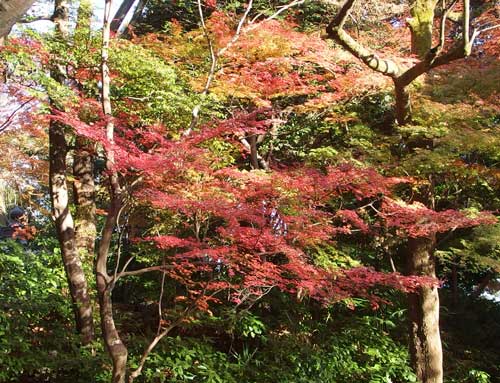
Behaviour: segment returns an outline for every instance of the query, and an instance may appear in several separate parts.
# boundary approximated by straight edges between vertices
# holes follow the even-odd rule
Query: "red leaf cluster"
[[[410,237],[428,237],[437,233],[441,233],[461,228],[471,227],[486,224],[491,224],[496,223],[497,219],[491,214],[487,212],[468,214],[465,212],[453,210],[435,211],[426,207],[417,201],[410,204],[385,197],[380,215],[388,227],[394,227],[402,230]]]

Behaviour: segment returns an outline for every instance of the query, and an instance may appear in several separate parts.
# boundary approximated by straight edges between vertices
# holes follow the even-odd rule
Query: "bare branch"
[[[118,229],[119,234],[118,236],[117,251],[116,249],[117,256],[114,273],[113,280],[114,282],[112,287],[113,287],[117,280],[118,270],[120,262],[121,254],[121,247],[124,231],[120,226],[120,218],[127,204],[123,204],[118,212],[116,220],[116,225]],[[127,217],[126,222],[128,222],[128,218]]]
[[[164,292],[165,282],[166,278],[166,274],[164,271],[162,274],[161,286],[158,304],[158,309],[159,319],[157,331],[157,335],[159,335],[161,331],[162,325],[162,315],[163,317],[162,310],[162,303]],[[163,258],[163,266],[165,261]]]
[[[463,0],[463,17],[462,24],[464,47],[466,47],[471,44],[470,43],[470,0]]]
[[[135,276],[155,271],[160,271],[164,272],[168,270],[170,270],[174,268],[174,266],[170,265],[163,265],[161,266],[152,266],[130,271],[125,271],[118,273],[115,280],[113,281],[115,282],[122,277],[129,276]]]
[[[193,311],[201,297],[205,294],[208,285],[207,281],[201,294],[192,302],[190,306],[186,307],[182,313],[178,318],[162,331],[159,331],[156,336],[144,351],[138,366],[129,376],[129,383],[132,383],[141,373],[147,359],[149,355],[154,348],[160,341],[164,337],[173,329],[179,325],[185,317]],[[209,296],[213,296],[220,292],[220,290],[218,290],[213,293]],[[160,316],[159,329],[161,329],[161,318]]]
[[[217,54],[215,52],[213,43],[208,31],[206,27],[204,15],[202,7],[201,0],[197,0],[198,10],[203,32],[207,41],[208,46],[210,54],[211,64],[203,90],[201,93],[201,99],[204,100],[207,95],[213,79],[215,75],[218,58]],[[192,116],[191,120],[190,125],[187,130],[182,134],[187,137],[196,126],[199,120],[199,112],[201,108],[201,102],[193,108],[192,112]]]
[[[36,98],[32,97],[30,98],[19,105],[7,118],[0,126],[0,133],[7,129],[9,127],[13,120],[16,114],[28,104]]]
[[[488,27],[483,28],[478,30],[478,33],[483,33],[500,27],[500,24],[498,24]]]
[[[360,44],[344,31],[343,27],[355,4],[356,0],[347,0],[335,18],[329,24],[326,29],[328,37],[336,41],[352,54],[363,62],[372,69],[382,74],[396,79],[401,73],[401,69],[398,64],[390,60],[382,59]]]
[[[17,23],[22,24],[27,24],[39,21],[53,21],[53,17],[50,15],[43,15],[45,16],[40,16],[25,18],[18,20]]]
[[[129,376],[129,383],[131,383],[140,375],[148,357],[151,352],[161,340],[165,336],[180,323],[180,320],[174,322],[169,326],[167,327],[155,337],[145,350],[142,356],[138,366]]]
[[[249,13],[252,8],[253,4],[253,0],[250,0],[244,13],[239,22],[235,33],[233,37],[226,45],[226,46],[218,50],[217,54],[217,58],[221,56],[239,39],[244,23],[247,18]]]
[[[285,5],[281,7],[273,14],[268,17],[261,22],[264,22],[269,21],[274,19],[282,13],[287,10],[295,6],[303,4],[306,0],[295,0],[290,3]],[[253,24],[257,19],[259,17],[263,14],[259,13],[258,15],[251,20],[250,24]],[[252,26],[246,29],[248,30],[246,31],[255,29],[260,23],[259,24],[251,25]]]
[[[434,50],[436,52],[435,56],[439,55],[444,47],[445,43],[446,33],[445,35],[446,29],[446,22],[451,11],[457,2],[457,0],[453,0],[447,7],[446,4],[446,0],[443,0],[442,3],[443,13],[441,17],[440,28],[440,41],[438,45]]]

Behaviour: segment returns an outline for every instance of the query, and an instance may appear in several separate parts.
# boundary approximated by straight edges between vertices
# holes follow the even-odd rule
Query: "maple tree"
[[[166,209],[183,223],[177,231],[147,238],[166,252],[160,264],[132,270],[127,270],[134,257],[116,265],[115,274],[106,276],[105,293],[121,278],[157,271],[187,288],[185,295],[176,298],[178,303],[187,302],[186,312],[196,309],[208,310],[211,303],[218,302],[222,292],[229,290],[231,299],[240,306],[243,297],[249,299],[261,296],[264,291],[274,288],[297,294],[306,294],[327,304],[354,294],[369,296],[370,287],[381,284],[406,289],[414,289],[421,285],[415,275],[423,274],[429,283],[435,276],[435,272],[414,267],[407,279],[363,269],[328,271],[316,267],[308,261],[307,249],[316,244],[329,241],[339,234],[349,234],[353,227],[369,234],[370,228],[353,210],[329,211],[324,208],[331,199],[351,192],[358,201],[391,194],[390,186],[409,180],[385,178],[370,170],[357,169],[350,165],[328,169],[325,173],[312,169],[273,170],[272,174],[241,173],[238,169],[218,166],[218,158],[199,145],[217,137],[234,137],[248,132],[261,133],[271,124],[264,113],[241,114],[232,119],[209,125],[178,140],[166,138],[168,131],[163,126],[136,131],[115,123],[113,129],[120,133],[111,141],[105,137],[106,119],[100,124],[87,125],[74,113],[61,113],[59,119],[74,127],[78,133],[94,138],[99,137],[114,159],[110,172],[115,177],[140,180],[140,188],[132,191],[132,196],[148,201],[154,209]],[[378,213],[387,227],[396,227],[409,233],[409,249],[414,241],[419,247],[436,233],[495,221],[490,215],[480,215],[476,218],[453,211],[437,213],[418,205],[408,207],[386,200]],[[118,333],[113,328],[112,336],[116,381],[123,379],[127,352],[117,341]],[[175,321],[163,323],[160,318],[158,334],[146,351],[140,367],[131,375],[132,379],[138,376],[152,347],[175,327]],[[432,246],[424,251],[410,250],[409,260],[425,256],[432,259]],[[117,219],[119,209],[108,211],[107,219]],[[429,342],[430,335],[419,338],[423,342]],[[426,287],[437,296],[436,287]],[[335,218],[340,218],[340,226],[334,226]],[[123,195],[116,203],[124,204]],[[427,290],[420,286],[422,297]],[[417,309],[428,305],[425,300]],[[105,323],[111,324],[109,316]],[[122,350],[117,352],[117,344]]]
[[[329,38],[333,39],[372,69],[392,79],[394,84],[396,105],[395,106],[395,115],[397,123],[402,125],[410,120],[410,101],[407,87],[417,78],[433,69],[459,59],[465,58],[471,54],[475,41],[481,34],[499,27],[486,16],[481,19],[482,14],[471,16],[471,5],[469,0],[465,0],[461,5],[462,9],[460,37],[447,50],[445,46],[449,43],[446,31],[449,14],[457,2],[443,2],[441,12],[441,22],[439,28],[439,43],[433,47],[434,15],[438,2],[433,0],[415,0],[412,9],[412,17],[409,21],[412,39],[412,52],[418,54],[419,60],[413,65],[403,65],[394,60],[380,58],[370,50],[366,48],[345,31],[344,27],[356,0],[347,0],[333,20],[328,24],[327,31]],[[474,18],[481,25],[470,30]],[[490,5],[484,13],[488,14],[494,10],[494,5]]]

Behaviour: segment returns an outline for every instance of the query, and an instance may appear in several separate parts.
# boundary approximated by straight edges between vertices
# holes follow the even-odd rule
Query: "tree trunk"
[[[248,137],[248,141],[250,145],[250,162],[252,169],[259,169],[259,163],[257,145],[257,134],[256,136],[255,134]]]
[[[7,186],[5,181],[0,178],[0,226],[4,226],[4,227],[8,225],[8,221],[7,216],[8,218],[7,208],[6,204],[5,193]]]
[[[89,344],[93,340],[94,332],[91,301],[88,292],[87,284],[81,261],[77,253],[75,245],[75,234],[73,218],[69,209],[68,191],[66,177],[66,163],[67,147],[63,124],[53,121],[49,125],[49,167],[50,191],[54,221],[57,235],[59,240],[62,258],[66,273],[70,292],[75,311],[77,329],[81,335],[83,345]]]
[[[127,349],[120,337],[114,321],[112,307],[112,298],[111,294],[115,280],[107,273],[107,262],[112,241],[112,237],[122,205],[122,191],[114,165],[114,154],[113,150],[114,138],[114,128],[110,95],[110,78],[108,64],[111,16],[111,0],[106,0],[105,4],[102,37],[101,62],[101,73],[102,77],[101,97],[102,109],[107,119],[106,126],[106,137],[111,145],[110,149],[106,151],[106,167],[109,173],[110,191],[110,204],[99,246],[96,263],[96,278],[100,309],[102,334],[109,354],[113,363],[112,383],[125,383],[127,367],[127,360],[128,354]]]
[[[103,244],[111,240],[111,235],[114,225],[106,222],[104,230],[108,232],[104,234],[106,236],[101,243],[96,270],[96,278],[99,300],[102,335],[104,339],[107,350],[112,360],[113,367],[112,376],[112,383],[125,383],[126,379],[126,369],[128,353],[127,349],[120,337],[114,321],[112,306],[112,299],[111,294],[112,286],[109,285],[109,277],[106,270],[106,264],[107,256],[103,257],[104,251],[106,255],[108,251]]]
[[[120,6],[116,12],[111,23],[110,27],[112,32],[118,32],[119,29],[125,18],[134,4],[135,0],[123,0]]]
[[[56,232],[59,240],[62,257],[68,281],[69,288],[75,312],[76,327],[81,336],[83,345],[89,344],[94,338],[93,312],[85,275],[75,241],[75,225],[69,207],[69,199],[66,173],[67,169],[66,158],[68,151],[64,126],[61,122],[51,121],[49,128],[49,171],[50,193]],[[68,21],[69,17],[68,4],[65,0],[56,0],[54,6],[54,13],[52,18],[56,27],[56,32],[62,40],[68,38]],[[56,81],[63,82],[65,76],[57,68],[53,68],[51,75]],[[52,108],[56,106],[52,102]]]
[[[102,334],[107,350],[112,360],[113,367],[112,378],[112,383],[125,383],[126,377],[128,352],[127,348],[121,339],[115,324],[112,308],[112,291],[114,283],[113,278],[107,273],[107,263],[114,230],[121,206],[121,196],[120,189],[115,187],[117,184],[112,179],[117,176],[115,172],[110,176],[111,186],[111,200],[101,238],[99,246],[96,264],[96,278],[99,300]],[[108,158],[108,170],[113,171],[110,166],[111,165]]]
[[[394,80],[395,92],[395,114],[396,122],[400,125],[404,125],[409,121],[411,114],[410,96],[407,90],[407,85],[401,83],[396,79]]]
[[[80,257],[85,258],[93,257],[96,234],[96,221],[95,193],[93,159],[93,146],[89,141],[82,137],[76,137],[73,165],[74,187],[74,201],[76,209],[75,215],[76,223],[75,243]]]
[[[13,26],[27,11],[35,1],[33,0],[0,0],[0,39],[8,35],[10,31]]]
[[[437,287],[420,287],[417,293],[409,294],[409,307],[410,335],[409,346],[412,365],[421,383],[443,383],[442,349],[439,326],[439,297]],[[431,238],[410,238],[407,245],[408,269],[408,275],[416,275],[436,277],[434,251],[435,237]]]
[[[433,25],[437,0],[415,0],[412,5],[410,12],[412,17],[408,21],[411,32],[411,52],[420,58],[423,59],[432,47],[432,37]]]

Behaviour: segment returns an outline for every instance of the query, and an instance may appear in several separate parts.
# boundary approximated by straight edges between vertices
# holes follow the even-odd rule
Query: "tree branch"
[[[437,53],[435,53],[436,56],[440,54],[445,45],[445,41],[446,35],[445,37],[446,27],[446,22],[451,11],[457,2],[457,0],[453,0],[447,7],[446,4],[446,0],[442,0],[443,13],[441,17],[440,28],[440,40],[438,46],[433,50]]]
[[[30,98],[19,105],[7,118],[0,126],[0,133],[7,129],[9,127],[13,120],[16,114],[28,104],[36,98],[32,97]]]
[[[211,64],[203,90],[201,93],[201,97],[202,101],[206,98],[213,79],[215,75],[217,65],[218,57],[215,52],[212,40],[210,36],[206,27],[205,20],[202,7],[201,0],[197,0],[198,11],[203,32],[207,41],[208,46],[211,60]],[[201,108],[201,101],[193,108],[192,112],[192,116],[190,124],[188,129],[182,134],[187,137],[196,126],[199,120],[199,112]]]
[[[163,265],[161,266],[152,266],[139,269],[136,270],[126,271],[119,272],[116,277],[113,281],[115,284],[118,279],[119,279],[126,276],[135,276],[155,271],[160,271],[164,272],[168,270],[171,270],[175,267],[171,265]]]
[[[326,30],[328,37],[336,41],[357,58],[364,62],[367,66],[376,71],[393,79],[398,77],[401,73],[401,69],[398,64],[390,60],[382,59],[360,44],[347,33],[344,31],[343,27],[351,11],[355,4],[356,0],[347,0],[335,18],[330,23],[327,27]]]
[[[138,366],[129,376],[129,383],[133,383],[134,379],[138,377],[141,373],[147,359],[149,355],[154,348],[160,341],[164,337],[173,329],[179,325],[186,316],[192,312],[196,306],[201,297],[205,294],[209,282],[207,282],[201,294],[192,302],[190,306],[186,307],[185,309],[179,317],[161,332],[159,331],[156,336],[148,346],[145,350],[142,356]],[[211,297],[220,292],[222,290],[217,290],[210,295]],[[161,318],[160,316],[159,329],[160,331],[161,325]]]
[[[24,18],[17,21],[17,23],[22,24],[27,24],[39,21],[53,21],[53,16],[49,15],[43,15],[45,16],[40,16]]]
[[[294,6],[302,4],[306,1],[304,0],[295,0],[290,3],[285,5],[281,7],[273,14],[268,17],[262,21],[263,22],[269,21],[274,19],[278,16],[283,12]],[[252,30],[256,28],[261,23],[260,21],[257,25],[253,23],[263,14],[258,14],[257,16],[253,18],[250,22],[251,25],[246,31]]]

